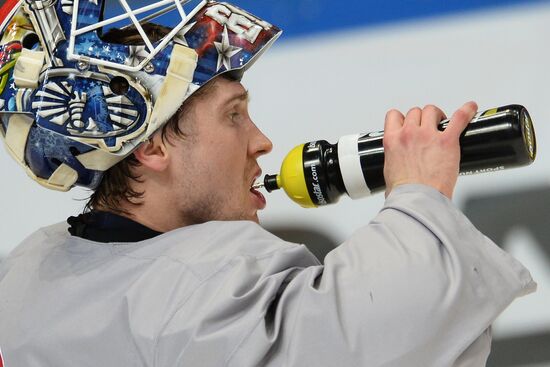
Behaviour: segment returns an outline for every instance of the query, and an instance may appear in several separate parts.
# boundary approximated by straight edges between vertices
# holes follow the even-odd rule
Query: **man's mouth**
[[[256,205],[260,210],[266,207],[266,200],[263,194],[253,187],[256,182],[261,175],[261,170],[259,170],[253,178],[250,184],[250,192],[254,195],[255,199]]]

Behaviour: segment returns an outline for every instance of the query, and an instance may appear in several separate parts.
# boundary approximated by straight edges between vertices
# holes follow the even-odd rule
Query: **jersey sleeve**
[[[534,291],[536,286],[527,270],[517,261],[477,230],[470,222],[449,200],[434,189],[421,185],[403,185],[393,190],[379,214],[367,225],[357,231],[345,242],[327,255],[323,265],[304,267],[285,272],[285,281],[278,281],[279,291],[266,303],[265,314],[228,357],[227,366],[409,366],[477,366],[488,357],[490,345],[490,326],[495,319],[515,298]]]

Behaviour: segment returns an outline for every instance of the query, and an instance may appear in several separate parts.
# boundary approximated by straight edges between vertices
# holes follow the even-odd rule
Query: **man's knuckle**
[[[422,109],[420,107],[416,106],[409,109],[409,110],[407,114],[407,115],[412,114],[420,114],[422,113]]]
[[[424,112],[434,113],[435,112],[439,112],[439,108],[432,104],[427,104],[423,109]]]
[[[392,119],[401,117],[401,112],[396,109],[390,109],[386,114],[386,119]]]
[[[401,134],[400,135],[399,140],[400,144],[405,145],[411,144],[409,143],[414,140],[416,135],[416,132],[414,128],[410,126],[405,126]]]

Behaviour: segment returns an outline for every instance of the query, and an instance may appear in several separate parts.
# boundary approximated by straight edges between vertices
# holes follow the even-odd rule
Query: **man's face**
[[[257,211],[263,209],[266,204],[264,197],[250,187],[261,172],[256,158],[271,151],[273,143],[255,126],[248,113],[248,95],[241,83],[218,77],[207,93],[194,99],[190,113],[179,120],[180,128],[186,136],[185,138],[171,139],[172,144],[167,144],[172,158],[170,169],[171,180],[170,185],[181,220],[188,224],[200,223],[212,220],[252,220],[258,222]]]

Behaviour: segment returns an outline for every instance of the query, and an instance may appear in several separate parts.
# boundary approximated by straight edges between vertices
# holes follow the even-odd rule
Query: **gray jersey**
[[[64,223],[39,230],[22,243],[0,267],[0,344],[6,367],[60,366],[171,366],[405,366],[409,367],[484,366],[490,347],[489,326],[514,298],[534,291],[535,285],[526,269],[479,232],[446,198],[433,189],[419,185],[405,185],[394,190],[375,219],[326,256],[323,266],[304,246],[283,241],[251,222],[212,222],[186,227],[137,243],[102,244],[69,236]]]

